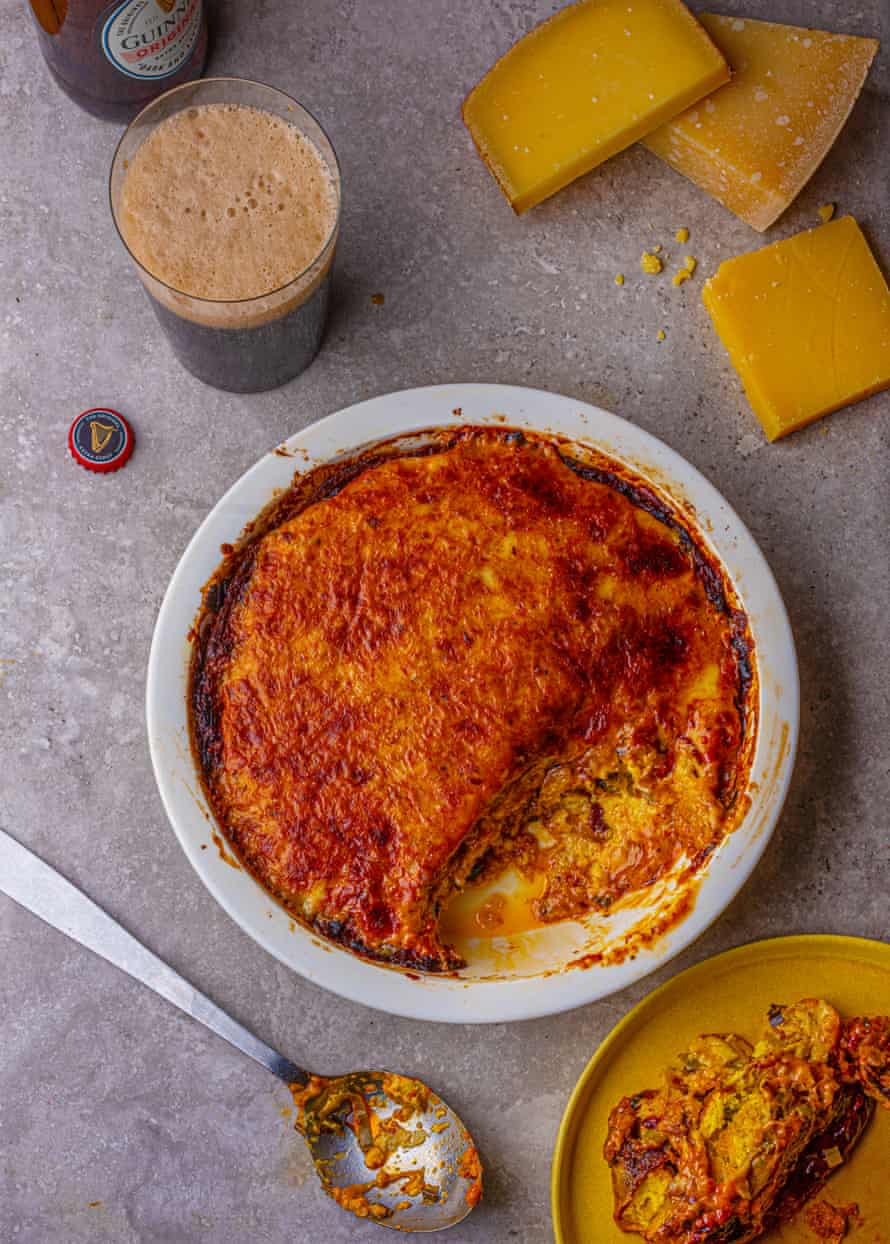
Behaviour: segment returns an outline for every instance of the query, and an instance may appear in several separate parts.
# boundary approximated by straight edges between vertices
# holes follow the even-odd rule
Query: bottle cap
[[[129,424],[119,413],[107,408],[94,408],[83,412],[73,422],[69,431],[68,442],[70,451],[77,462],[86,469],[100,473],[113,472],[123,467],[133,451],[133,435]]]

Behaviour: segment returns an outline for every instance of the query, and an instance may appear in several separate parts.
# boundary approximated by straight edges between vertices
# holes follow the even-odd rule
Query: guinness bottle
[[[207,34],[202,0],[79,0],[29,0],[41,48],[51,74],[65,93],[91,114],[125,122],[161,92],[199,77],[205,62]]]

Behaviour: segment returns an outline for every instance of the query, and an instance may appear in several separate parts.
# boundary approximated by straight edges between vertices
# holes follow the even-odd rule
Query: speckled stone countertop
[[[548,1169],[558,1122],[573,1084],[600,1038],[658,980],[707,955],[761,936],[811,930],[889,937],[890,616],[890,394],[858,404],[773,447],[766,444],[700,303],[700,276],[680,289],[639,273],[640,250],[687,225],[702,274],[762,239],[639,147],[624,153],[522,219],[515,219],[479,161],[459,120],[460,99],[496,56],[553,7],[542,0],[396,0],[210,3],[213,43],[209,70],[269,80],[304,101],[328,127],[343,164],[345,207],[332,320],[322,355],[302,378],[275,393],[243,397],[213,392],[183,372],[168,350],[108,219],[105,179],[120,128],[82,115],[48,80],[22,0],[0,0],[0,824],[43,855],[197,985],[271,1043],[325,1071],[383,1064],[427,1077],[468,1120],[488,1164],[487,1198],[448,1244],[549,1240]],[[802,685],[801,752],[781,825],[751,883],[706,936],[662,973],[606,1001],[551,1019],[486,1028],[426,1025],[367,1010],[303,982],[248,939],[203,889],[166,822],[149,765],[144,726],[144,676],[152,628],[165,585],[192,531],[226,488],[268,448],[311,421],[367,396],[441,381],[488,380],[544,387],[605,406],[663,438],[707,475],[737,509],[767,554],[788,606],[799,647]],[[303,1146],[282,1115],[289,1095],[267,1074],[151,994],[0,896],[0,1239],[25,1244],[381,1241],[379,1230],[345,1215],[319,1193]],[[830,200],[860,219],[886,270],[890,261],[890,11],[885,0],[723,0],[720,10],[879,36],[885,44],[840,142],[771,238],[817,223],[817,205]],[[106,402],[133,420],[138,448],[125,471],[101,479],[79,469],[66,454],[67,425],[79,410]]]

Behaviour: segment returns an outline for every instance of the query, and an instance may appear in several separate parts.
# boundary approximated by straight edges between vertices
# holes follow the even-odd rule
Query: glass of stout
[[[263,84],[239,78],[215,78],[182,85],[158,97],[136,116],[121,138],[112,163],[109,184],[110,207],[117,231],[136,268],[154,311],[179,361],[195,376],[213,387],[234,392],[256,392],[276,388],[303,372],[318,352],[325,328],[341,208],[341,179],[337,156],[324,130],[308,110],[283,92]],[[121,209],[123,187],[135,153],[157,127],[180,111],[218,104],[245,107],[272,114],[295,127],[313,145],[326,166],[333,188],[335,202],[328,236],[313,259],[284,283],[249,297],[221,298],[199,296],[164,279],[164,273],[149,270],[132,251]],[[176,221],[173,227],[189,227],[189,221]],[[186,166],[181,176],[190,176]]]

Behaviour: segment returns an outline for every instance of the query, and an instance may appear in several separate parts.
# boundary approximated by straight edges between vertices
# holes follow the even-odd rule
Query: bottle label
[[[160,80],[174,75],[190,57],[199,36],[202,17],[202,0],[125,0],[112,10],[101,29],[100,43],[104,54],[117,70],[129,77],[142,80]]]

